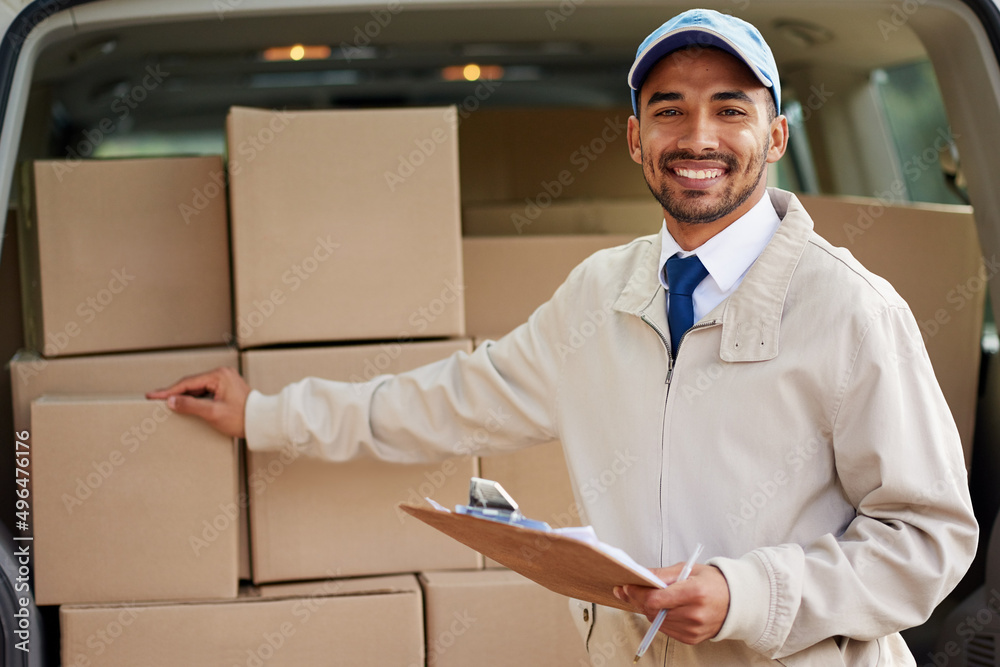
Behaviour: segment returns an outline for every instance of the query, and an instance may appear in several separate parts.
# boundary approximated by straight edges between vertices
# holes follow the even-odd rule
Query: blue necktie
[[[676,255],[667,260],[666,264],[667,282],[669,290],[668,317],[672,350],[675,358],[679,350],[680,340],[682,336],[694,323],[692,294],[697,285],[709,274],[696,254],[683,258]]]

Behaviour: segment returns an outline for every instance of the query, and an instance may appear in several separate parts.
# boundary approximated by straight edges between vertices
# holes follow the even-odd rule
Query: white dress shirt
[[[695,289],[692,296],[694,316],[694,322],[698,321],[736,290],[751,266],[766,246],[781,222],[766,192],[758,203],[748,212],[693,251],[683,251],[667,230],[664,219],[662,231],[663,240],[659,268],[659,279],[664,288],[669,292],[665,271],[665,262],[675,254],[684,257],[696,254],[710,274]]]

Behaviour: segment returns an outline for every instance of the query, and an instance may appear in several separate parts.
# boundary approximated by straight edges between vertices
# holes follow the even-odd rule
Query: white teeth
[[[678,168],[674,170],[679,176],[699,180],[715,178],[722,175],[724,172],[720,169],[696,170],[682,168]]]

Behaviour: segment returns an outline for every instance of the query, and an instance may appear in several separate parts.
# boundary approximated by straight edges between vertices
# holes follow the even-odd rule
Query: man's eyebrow
[[[676,92],[665,92],[659,91],[652,94],[647,102],[647,106],[660,102],[669,101],[680,101],[684,99],[683,94]]]
[[[753,100],[746,92],[739,90],[733,90],[731,91],[723,91],[713,94],[712,101],[740,101],[752,104]],[[682,101],[684,98],[683,94],[676,92],[667,92],[660,91],[652,93],[647,103],[647,106],[661,102],[667,102]]]
[[[738,90],[733,91],[726,91],[715,93],[712,97],[712,101],[740,101],[753,104],[753,100],[746,92]]]

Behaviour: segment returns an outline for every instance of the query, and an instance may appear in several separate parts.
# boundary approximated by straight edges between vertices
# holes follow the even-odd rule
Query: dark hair
[[[768,109],[768,122],[773,121],[778,116],[778,112],[776,102],[773,93],[770,91],[773,89],[768,89],[767,99],[768,103],[767,107]]]

